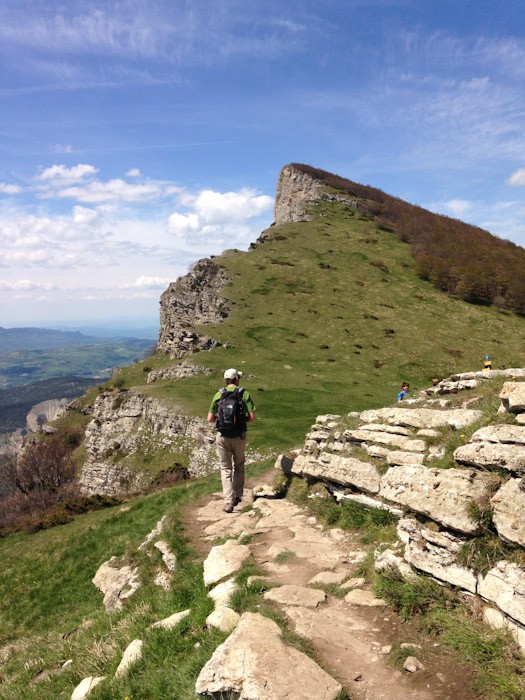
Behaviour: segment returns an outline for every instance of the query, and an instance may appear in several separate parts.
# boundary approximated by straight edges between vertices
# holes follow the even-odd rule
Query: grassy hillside
[[[319,203],[313,207],[313,221],[271,227],[258,245],[249,252],[230,251],[215,259],[233,279],[225,294],[231,301],[232,314],[225,322],[200,329],[222,341],[226,347],[194,356],[194,361],[217,370],[211,378],[202,376],[176,382],[161,382],[148,386],[145,391],[170,398],[195,415],[205,415],[213,392],[222,382],[222,370],[233,365],[245,371],[244,385],[253,393],[259,419],[250,429],[252,446],[267,449],[285,449],[300,441],[318,413],[343,413],[394,402],[401,381],[408,380],[413,388],[429,385],[432,377],[444,377],[455,371],[481,369],[485,354],[492,355],[494,368],[522,366],[525,319],[493,307],[476,306],[446,295],[416,275],[409,245],[378,226],[377,222],[363,212],[339,203]],[[140,366],[129,370],[128,383],[140,382]]]

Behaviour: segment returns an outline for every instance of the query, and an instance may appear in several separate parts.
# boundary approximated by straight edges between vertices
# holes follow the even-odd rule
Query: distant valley
[[[151,338],[105,337],[86,335],[77,331],[65,331],[35,328],[0,328],[0,432],[7,432],[24,427],[26,414],[34,403],[55,398],[72,398],[81,394],[90,386],[110,377],[114,368],[142,360],[156,343]]]

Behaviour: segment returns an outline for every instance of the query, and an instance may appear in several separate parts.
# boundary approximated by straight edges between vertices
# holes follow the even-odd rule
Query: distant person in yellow
[[[215,423],[217,430],[216,443],[217,451],[221,466],[221,476],[225,505],[223,510],[227,513],[232,513],[234,507],[241,502],[243,495],[245,472],[245,451],[247,423],[255,421],[255,407],[248,391],[238,386],[243,373],[231,367],[223,373],[226,386],[216,392],[212,400],[207,419],[209,423]]]
[[[483,371],[490,371],[492,368],[492,361],[490,356],[486,354],[484,362]]]

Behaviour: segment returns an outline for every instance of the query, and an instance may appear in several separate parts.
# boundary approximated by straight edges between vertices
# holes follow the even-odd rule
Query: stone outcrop
[[[181,358],[189,353],[218,346],[219,342],[207,336],[198,334],[193,329],[204,324],[220,322],[228,316],[229,311],[228,300],[220,294],[228,282],[228,278],[223,269],[210,259],[201,259],[193,266],[188,274],[171,283],[161,297],[160,308],[160,331],[158,345],[158,351],[169,355],[174,358]]]
[[[100,566],[93,579],[93,583],[104,595],[104,604],[106,612],[110,613],[121,609],[123,601],[130,597],[137,591],[140,586],[140,573],[137,567],[129,565],[125,565],[119,566],[119,559],[116,557],[111,557],[111,559]]]
[[[491,501],[491,505],[493,510],[493,521],[496,527],[498,533],[505,541],[518,544],[525,547],[525,495],[523,479],[517,479],[511,478],[501,487],[493,497]]]
[[[380,495],[391,502],[409,507],[414,512],[423,514],[444,525],[460,532],[473,535],[480,531],[480,524],[473,516],[469,505],[474,504],[481,508],[487,504],[500,482],[496,477],[470,469],[434,469],[421,466],[400,466],[390,468],[381,479]]]
[[[360,202],[348,196],[328,192],[326,187],[321,182],[302,170],[292,165],[287,165],[280,171],[276,191],[274,213],[275,224],[309,221],[308,205],[317,200],[344,202],[351,207],[360,208]]]
[[[418,571],[477,595],[495,606],[486,613],[492,625],[509,630],[525,651],[525,569],[508,561],[500,561],[485,574],[479,574],[466,563],[476,551],[475,538],[487,531],[487,517],[492,518],[491,528],[508,544],[524,548],[525,474],[525,381],[514,381],[525,376],[525,369],[455,375],[420,393],[418,397],[399,405],[340,416],[319,416],[306,437],[303,449],[284,461],[280,457],[275,466],[290,474],[320,480],[339,503],[348,500],[370,508],[387,509],[400,519],[397,532],[401,542],[389,550],[376,552],[376,569],[394,568],[409,578]],[[467,438],[468,428],[483,418],[483,412],[465,407],[479,399],[473,392],[477,384],[496,376],[510,378],[499,394],[501,404],[495,424],[480,428]],[[447,461],[446,440],[451,437],[451,430],[464,431],[459,437],[465,441]],[[463,408],[450,408],[451,399],[431,398],[437,394],[454,394],[462,391],[470,392],[467,400],[453,399]],[[294,545],[288,543],[286,549],[295,553]]]
[[[218,647],[197,678],[196,693],[214,697],[235,697],[241,700],[274,700],[278,698],[286,698],[290,700],[334,700],[343,688],[312,660],[283,642],[280,629],[275,622],[257,613],[244,613],[234,631],[223,644]]]

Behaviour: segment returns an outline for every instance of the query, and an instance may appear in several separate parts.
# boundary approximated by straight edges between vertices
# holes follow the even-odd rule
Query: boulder
[[[419,466],[392,466],[381,479],[380,496],[394,503],[407,506],[416,512],[423,514],[446,526],[467,534],[476,534],[480,528],[479,522],[473,518],[469,510],[469,504],[474,503],[480,506],[486,504],[497,487],[497,481],[494,476],[472,470],[460,469],[438,469]]]
[[[73,692],[71,696],[71,700],[85,700],[94,688],[101,682],[106,678],[104,677],[91,677],[84,678],[81,683],[77,685]]]
[[[479,575],[478,594],[488,601],[496,605],[500,610],[519,623],[525,624],[525,569],[516,564],[505,561],[499,561],[485,576]]]
[[[244,613],[235,629],[223,644],[219,646],[201,671],[196,682],[196,694],[218,697],[235,697],[239,700],[275,700],[280,697],[289,700],[335,700],[342,690],[341,685],[320,668],[314,661],[291,646],[283,642],[280,629],[275,622],[257,613]]]
[[[498,490],[491,500],[493,512],[493,521],[499,534],[504,540],[525,546],[525,521],[523,515],[525,511],[525,496],[523,479],[515,479],[511,478]]]
[[[209,628],[211,627],[216,628],[224,632],[231,632],[239,622],[240,616],[237,612],[225,605],[219,605],[206,619],[206,623]]]
[[[424,460],[424,455],[419,453],[402,451],[403,450],[396,450],[392,451],[388,451],[386,455],[387,463],[392,466],[413,466],[422,465]]]
[[[471,442],[457,448],[454,453],[454,459],[460,464],[477,467],[484,469],[504,469],[519,475],[525,474],[525,445],[509,444],[486,442]]]
[[[328,481],[332,481],[345,486],[353,486],[371,493],[378,493],[380,483],[380,475],[375,466],[369,462],[364,462],[356,458],[328,453],[321,453],[317,459],[307,455],[301,455],[296,458],[292,467],[292,473],[299,476],[309,476]]]
[[[499,395],[503,405],[506,409],[508,411],[512,413],[521,413],[525,411],[525,382],[505,382]]]
[[[140,660],[142,656],[143,641],[139,639],[135,639],[129,644],[124,653],[120,663],[116,670],[115,675],[116,678],[121,678],[126,675],[131,666]]]
[[[248,546],[240,544],[234,540],[228,540],[225,544],[213,547],[208,556],[204,562],[204,584],[207,586],[217,583],[222,579],[232,574],[239,569],[244,561],[250,554],[250,550]]]
[[[518,645],[523,654],[525,651],[525,629],[508,618],[500,611],[492,607],[486,606],[483,611],[483,619],[488,625],[494,629],[509,631],[510,633]]]
[[[154,629],[157,628],[168,630],[170,630],[177,626],[179,622],[190,614],[191,610],[189,609],[183,611],[175,613],[168,617],[158,621],[149,626]]]
[[[406,543],[404,555],[405,560],[415,568],[430,574],[436,578],[474,593],[477,589],[477,579],[475,573],[471,570],[461,566],[457,560],[457,555],[466,540],[446,532],[434,532],[424,528],[413,519],[407,518],[400,521],[398,527],[398,534],[401,540]]]
[[[118,566],[118,557],[113,557],[109,560],[101,565],[92,580],[94,584],[104,595],[103,601],[105,608],[108,613],[121,609],[123,601],[132,596],[141,585],[139,569],[130,565]]]

